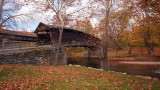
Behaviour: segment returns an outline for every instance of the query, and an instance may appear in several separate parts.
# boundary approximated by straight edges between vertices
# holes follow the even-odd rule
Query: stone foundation
[[[24,64],[39,65],[53,65],[54,63],[56,51],[57,50],[52,48],[49,48],[45,49],[31,50],[29,51],[16,53],[2,54],[0,56],[0,64]],[[57,65],[66,65],[67,63],[67,57],[65,52],[62,48],[59,54],[59,59]]]

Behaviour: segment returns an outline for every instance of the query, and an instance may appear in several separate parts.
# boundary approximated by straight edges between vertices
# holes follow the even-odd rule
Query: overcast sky
[[[24,21],[22,22],[24,23],[19,22],[18,25],[18,30],[26,30],[32,32],[35,30],[39,23],[40,22],[47,23],[45,24],[50,23],[44,18],[48,16],[48,17],[52,17],[54,13],[53,13],[50,11],[43,13],[45,12],[37,13],[39,12],[34,12],[36,7],[33,6],[37,6],[33,3],[25,4],[25,2],[22,0],[21,0],[21,4],[22,2],[24,5],[20,10],[15,13],[16,15],[21,14],[27,14],[31,13],[29,17],[29,19],[27,19]],[[43,1],[41,0],[35,0],[38,1]]]
[[[35,7],[33,6],[37,6],[33,3],[30,3],[25,5],[25,2],[22,0],[21,1],[22,4],[23,2],[24,6],[15,14],[23,14],[32,13],[31,17],[33,18],[29,20],[26,20],[22,23],[24,24],[19,23],[18,30],[26,30],[32,32],[35,30],[39,23],[40,22],[47,23],[45,24],[51,23],[50,19],[52,19],[52,18],[55,14],[52,10],[48,10],[47,12],[36,13],[31,11],[34,11]],[[82,7],[84,7],[84,6],[88,4],[86,4],[88,0],[82,0]],[[91,19],[93,25],[97,23],[97,19],[96,18],[92,18],[94,19]],[[68,11],[70,12],[74,10],[74,8],[70,8]],[[42,0],[35,0],[38,1],[44,1]]]

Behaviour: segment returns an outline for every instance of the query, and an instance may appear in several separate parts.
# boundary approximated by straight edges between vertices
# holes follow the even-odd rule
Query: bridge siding
[[[98,44],[101,44],[96,42],[100,42],[100,39],[97,38],[92,35],[85,33],[81,31],[76,30],[67,28],[64,27],[63,32],[62,40],[62,44],[65,45],[67,43],[77,42],[77,46],[78,44],[78,42],[92,42],[92,43],[94,47],[96,43],[97,44],[96,46],[98,46]],[[47,25],[43,23],[39,23],[39,24],[34,32],[37,33],[37,34],[38,36],[38,42],[51,42],[55,44],[58,42],[59,38],[59,29],[55,26],[51,25]],[[49,37],[47,37],[44,35],[42,35],[38,34],[38,33],[39,32],[48,32],[45,34]],[[88,45],[87,43],[86,46]]]
[[[88,50],[89,54],[91,51],[91,55],[89,55],[89,57],[94,56],[94,51],[95,53],[97,49],[97,52],[99,52],[99,48],[98,48],[100,43],[96,43],[98,42],[102,41],[101,40],[97,38],[92,35],[85,33],[81,31],[76,30],[67,28],[63,28],[63,32],[61,45],[65,47],[87,47],[89,48],[89,52]],[[51,44],[53,44],[57,45],[59,38],[59,30],[58,28],[54,26],[48,25],[41,23],[40,23],[37,28],[34,32],[37,33],[38,37],[38,42],[44,43],[51,42],[47,44],[53,43]],[[45,32],[43,33],[38,33],[40,32]],[[93,49],[94,48],[96,49]]]

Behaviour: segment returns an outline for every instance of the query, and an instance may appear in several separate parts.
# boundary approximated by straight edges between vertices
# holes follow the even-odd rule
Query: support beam
[[[53,32],[50,31],[49,33],[51,42],[53,46]]]
[[[90,48],[89,46],[88,51],[88,58],[93,57],[100,57],[101,55],[101,49],[100,48],[94,49],[96,48]]]
[[[91,50],[92,49],[88,48],[88,58],[92,57],[91,56]]]

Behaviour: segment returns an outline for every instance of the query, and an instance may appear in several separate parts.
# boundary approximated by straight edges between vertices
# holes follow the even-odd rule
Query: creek
[[[160,65],[143,65],[127,64],[111,63],[109,63],[110,72],[111,71],[120,72],[129,74],[130,75],[136,75],[145,76],[149,76],[153,78],[157,78],[160,79]],[[68,57],[67,60],[68,58],[67,64],[78,65],[89,67],[91,67],[99,69],[103,69],[103,60],[98,58],[91,58],[89,59],[85,57]]]

